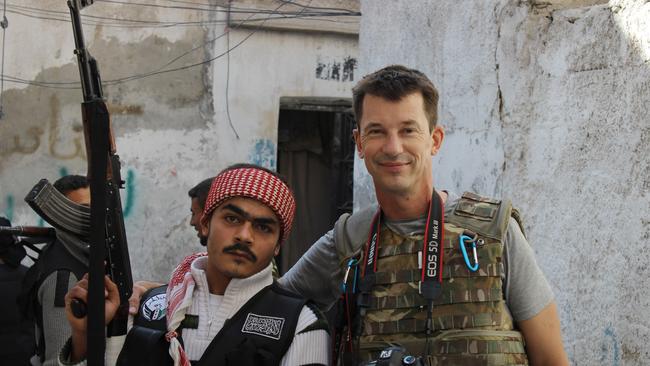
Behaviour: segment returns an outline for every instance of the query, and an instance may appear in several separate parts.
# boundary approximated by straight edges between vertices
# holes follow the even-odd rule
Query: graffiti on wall
[[[345,82],[350,82],[354,81],[354,72],[357,67],[357,59],[350,56],[345,57],[342,59],[336,59],[323,57],[319,56],[317,59],[315,74],[317,79],[338,81]]]
[[[249,162],[275,171],[276,165],[276,146],[271,140],[267,139],[260,139],[255,142],[252,151],[249,156]]]
[[[604,330],[604,334],[603,343],[601,346],[601,357],[600,361],[604,363],[601,364],[606,364],[614,366],[620,366],[620,354],[619,345],[616,333],[611,325]]]
[[[135,174],[132,169],[128,169],[127,174],[125,186],[125,196],[123,199],[124,204],[123,205],[123,214],[125,220],[132,215],[135,198]]]
[[[14,153],[23,154],[29,154],[33,153],[37,150],[40,145],[40,136],[45,132],[39,127],[29,127],[25,132],[26,139],[22,139],[20,135],[14,135],[11,142],[7,142],[6,147],[0,150],[0,156],[6,156]]]

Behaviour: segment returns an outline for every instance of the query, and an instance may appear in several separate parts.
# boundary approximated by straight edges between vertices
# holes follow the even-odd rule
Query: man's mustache
[[[249,247],[243,244],[239,243],[236,243],[223,249],[223,253],[228,253],[237,251],[242,252],[248,255],[250,260],[253,262],[257,262],[257,258],[250,249]]]

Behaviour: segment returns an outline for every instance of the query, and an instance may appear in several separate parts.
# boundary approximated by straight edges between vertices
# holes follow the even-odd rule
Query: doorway
[[[288,179],[296,197],[296,214],[291,235],[284,245],[277,260],[280,272],[282,275],[308,250],[310,246],[330,229],[341,214],[352,211],[354,144],[352,137],[354,121],[350,99],[324,98],[306,98],[282,97],[280,103],[278,131],[278,172]]]

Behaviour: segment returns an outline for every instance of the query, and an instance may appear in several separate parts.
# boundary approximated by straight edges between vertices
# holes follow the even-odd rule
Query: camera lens
[[[416,361],[416,359],[414,356],[408,355],[404,357],[402,361],[403,361],[403,365],[414,365]]]

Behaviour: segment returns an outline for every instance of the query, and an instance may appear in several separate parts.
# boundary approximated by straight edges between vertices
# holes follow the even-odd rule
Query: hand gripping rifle
[[[115,145],[110,125],[109,113],[103,97],[100,76],[96,60],[91,56],[85,46],[80,15],[80,10],[92,4],[94,0],[68,0],[75,40],[75,53],[77,57],[83,93],[82,114],[85,142],[88,160],[88,177],[91,191],[89,281],[87,313],[87,356],[88,366],[104,365],[105,341],[104,334],[104,273],[108,274],[119,289],[121,303],[117,313],[106,330],[106,337],[126,335],[127,331],[128,302],[132,289],[132,277],[119,191],[125,183],[121,180],[119,158],[115,153]],[[84,316],[84,307],[79,303],[72,308],[76,316]]]

